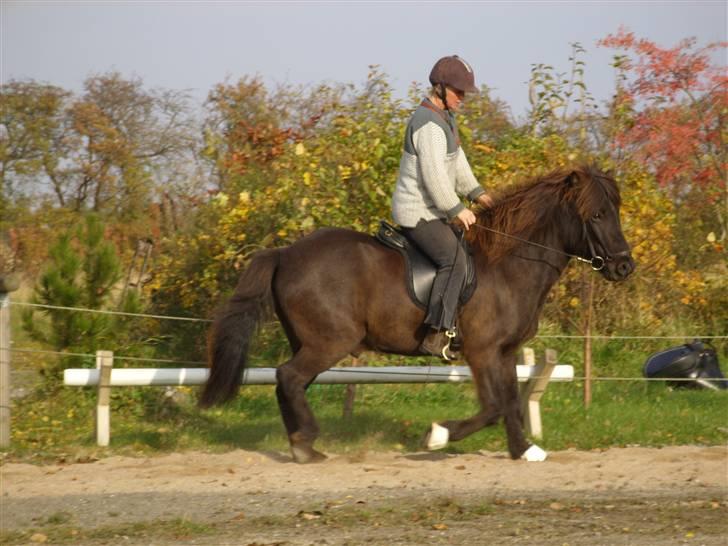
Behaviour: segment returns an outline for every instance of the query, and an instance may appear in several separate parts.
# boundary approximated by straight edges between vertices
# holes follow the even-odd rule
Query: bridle
[[[596,248],[594,244],[587,228],[587,221],[583,221],[583,232],[589,246],[590,251],[592,255],[590,259],[571,253],[566,252],[546,245],[518,237],[514,235],[499,231],[476,223],[470,226],[487,231],[509,238],[516,240],[522,243],[548,250],[577,260],[581,262],[590,264],[594,271],[599,271],[603,269],[607,261],[611,260],[611,257],[604,258],[596,253]]]
[[[583,232],[589,248],[592,258],[588,260],[584,258],[577,257],[577,259],[590,264],[593,270],[597,271],[601,271],[607,263],[605,262],[611,258],[609,256],[603,257],[596,252],[596,246],[591,236],[587,225],[591,221],[582,221]],[[594,228],[593,224],[590,225],[596,236],[596,231]],[[605,249],[605,247],[602,243],[600,248]]]
[[[603,269],[607,262],[612,261],[617,257],[628,256],[630,252],[627,250],[618,252],[613,256],[607,253],[607,248],[599,234],[599,231],[591,220],[586,221],[582,220],[583,233],[588,245],[592,257],[590,261],[583,258],[576,258],[591,264],[594,271],[599,271]],[[598,254],[591,233],[593,234],[605,254],[604,258]],[[618,219],[618,212],[611,201],[607,199],[607,202]]]
[[[617,257],[629,255],[629,251],[621,251],[612,256],[607,253],[607,249],[592,219],[586,220],[582,218],[582,231],[590,252],[592,258],[588,258],[525,239],[475,223],[471,226],[509,238],[516,240],[525,244],[540,248],[575,259],[580,262],[589,264],[595,272],[603,270],[607,263]],[[605,195],[605,198],[613,212],[618,216],[618,214],[613,203]],[[604,256],[600,255],[597,251],[598,244],[604,252]],[[599,218],[598,213],[591,218]]]

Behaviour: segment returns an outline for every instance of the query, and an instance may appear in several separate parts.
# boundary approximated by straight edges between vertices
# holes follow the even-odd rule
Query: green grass
[[[23,460],[84,459],[113,454],[150,454],[193,449],[219,451],[239,448],[287,451],[288,446],[272,387],[243,387],[238,398],[226,407],[201,412],[195,405],[196,389],[179,388],[176,402],[165,396],[162,387],[120,388],[112,389],[111,447],[99,449],[95,444],[94,426],[95,390],[89,388],[57,387],[59,380],[46,378],[46,387],[12,403],[12,445],[0,455],[4,459]],[[728,392],[670,389],[663,384],[638,381],[594,381],[593,404],[585,411],[582,400],[583,384],[579,379],[571,383],[551,384],[541,402],[544,438],[538,443],[550,451],[568,448],[591,449],[630,445],[659,446],[682,444],[724,444],[728,439]],[[472,384],[434,384],[430,385],[359,385],[352,420],[341,419],[345,387],[312,385],[307,395],[322,428],[318,448],[332,453],[355,453],[370,450],[420,451],[422,438],[432,421],[468,417],[478,409]],[[665,340],[596,340],[593,347],[594,374],[596,378],[639,378],[644,360],[653,353],[680,342]],[[583,377],[582,341],[573,339],[537,338],[528,343],[540,356],[546,347],[557,349],[559,362],[574,364],[576,378]],[[275,325],[265,327],[254,343],[253,366],[285,360],[287,350]],[[470,452],[480,450],[506,451],[503,426],[489,428],[446,448],[451,452]],[[26,353],[13,353],[13,372],[35,377],[52,356]],[[435,363],[435,359],[397,357],[368,354],[363,358],[366,364],[423,365]],[[12,314],[15,347],[43,348],[21,331],[19,311]],[[728,355],[728,341],[716,346],[721,361]],[[28,287],[23,295],[13,294],[17,301],[29,300]],[[545,323],[541,333],[558,333]],[[31,390],[34,382],[22,376],[24,385]]]
[[[95,393],[92,389],[62,388],[51,394],[41,392],[12,404],[13,443],[3,458],[14,460],[81,460],[113,454],[145,455],[192,449],[218,451],[237,449],[287,451],[288,447],[272,387],[244,387],[235,401],[225,407],[202,411],[195,408],[195,389],[182,389],[183,398],[173,402],[163,394],[164,388],[146,387],[142,388],[117,388],[112,391],[111,447],[102,449],[95,445],[94,426]],[[585,411],[582,401],[582,382],[550,384],[541,403],[544,437],[538,444],[551,451],[569,448],[590,449],[632,445],[655,446],[690,444],[719,445],[728,440],[728,393],[702,390],[670,389],[661,383],[598,382],[594,384],[592,406]],[[468,417],[477,410],[473,385],[430,384],[426,385],[362,385],[358,387],[353,417],[349,420],[342,419],[344,386],[313,385],[308,392],[308,398],[321,426],[321,436],[316,446],[327,452],[353,454],[381,450],[419,451],[424,431],[433,420]],[[455,453],[483,450],[506,451],[504,428],[498,424],[450,446],[446,450]]]
[[[55,379],[29,396],[12,402],[12,446],[2,454],[2,459],[38,461],[59,459],[80,460],[114,454],[145,455],[195,449],[215,451],[239,449],[288,451],[288,445],[272,386],[243,386],[238,397],[225,407],[202,411],[195,406],[196,388],[178,388],[174,400],[164,395],[165,389],[156,387],[116,388],[112,390],[111,447],[97,448],[94,431],[95,389],[58,386]],[[540,356],[546,346],[557,348],[560,362],[574,364],[577,380],[571,383],[551,383],[541,403],[544,438],[538,443],[550,451],[569,448],[594,449],[631,445],[654,446],[695,444],[720,445],[728,441],[728,392],[668,388],[663,382],[625,381],[600,381],[599,378],[639,378],[644,360],[652,353],[671,345],[663,340],[594,341],[593,401],[588,411],[584,407],[580,340],[536,339],[532,345]],[[473,384],[387,385],[358,385],[353,418],[342,419],[345,386],[312,385],[307,396],[320,424],[322,433],[316,446],[326,452],[354,454],[371,450],[421,451],[421,439],[432,421],[468,417],[478,410]],[[504,427],[493,426],[447,448],[451,452],[506,451]],[[433,364],[435,359],[365,355],[365,364],[385,363],[390,365]],[[269,361],[258,356],[252,360],[260,365]],[[726,345],[718,347],[721,360],[725,356]]]
[[[118,525],[109,525],[86,529],[71,525],[69,521],[49,521],[40,527],[31,531],[0,532],[0,544],[26,544],[47,542],[53,544],[77,544],[81,542],[89,542],[102,544],[117,543],[130,539],[186,541],[194,537],[209,535],[216,531],[214,525],[196,522],[181,517],[169,520],[158,520]]]

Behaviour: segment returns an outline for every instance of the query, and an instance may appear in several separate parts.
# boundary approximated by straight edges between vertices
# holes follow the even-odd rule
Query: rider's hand
[[[461,222],[463,226],[466,231],[468,230],[470,226],[476,222],[476,216],[471,210],[466,208],[461,211],[461,212],[457,214],[456,218]]]

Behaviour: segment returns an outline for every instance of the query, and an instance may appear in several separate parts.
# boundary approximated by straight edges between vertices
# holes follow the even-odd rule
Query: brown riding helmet
[[[439,84],[443,84],[462,92],[478,92],[478,88],[475,86],[474,73],[472,67],[465,61],[457,55],[442,57],[435,64],[429,76],[430,83],[434,86]]]

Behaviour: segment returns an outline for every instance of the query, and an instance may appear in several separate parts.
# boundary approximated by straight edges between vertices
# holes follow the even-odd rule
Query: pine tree
[[[108,309],[111,305],[115,286],[121,277],[121,262],[112,243],[105,239],[105,227],[96,215],[89,215],[80,227],[73,228],[61,234],[51,248],[49,262],[36,287],[33,298],[34,303],[62,307],[97,309]],[[49,346],[55,351],[74,353],[92,353],[98,348],[106,348],[105,343],[118,336],[119,322],[108,315],[59,309],[31,310],[23,312],[23,326],[32,338]],[[64,368],[72,364],[77,366],[82,363],[79,358],[69,357],[45,366],[44,372],[47,377],[54,377]],[[129,302],[121,302],[124,309],[129,309]],[[134,299],[132,307],[138,307],[138,300]]]

